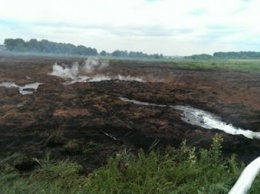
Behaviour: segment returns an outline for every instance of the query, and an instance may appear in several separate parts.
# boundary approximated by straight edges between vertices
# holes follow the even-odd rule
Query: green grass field
[[[159,66],[161,62],[170,65],[176,65],[180,68],[190,69],[199,70],[197,69],[208,70],[215,70],[228,71],[249,72],[260,73],[260,59],[221,59],[199,60],[195,59],[175,58],[153,59],[148,59],[142,58],[144,59],[126,58],[119,58],[107,57],[103,57],[103,58],[111,60],[121,60],[149,62],[153,62],[158,63]]]
[[[201,69],[218,70],[231,71],[248,72],[252,72],[259,73],[260,71],[260,59],[251,60],[249,59],[244,59],[238,60],[240,59],[228,60],[195,60],[187,59],[183,59],[181,60],[172,60],[175,61],[177,63],[179,67],[181,67],[193,69]]]

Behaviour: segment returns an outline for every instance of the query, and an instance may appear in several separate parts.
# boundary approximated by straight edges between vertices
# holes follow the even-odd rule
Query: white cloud
[[[260,49],[254,44],[254,40],[259,42],[258,36],[260,32],[260,26],[256,24],[259,17],[259,2],[256,0],[247,1],[243,0],[199,0],[195,1],[191,0],[92,0],[57,0],[53,1],[49,0],[20,0],[14,1],[6,0],[2,0],[0,10],[0,26],[1,34],[0,43],[4,38],[13,37],[21,37],[26,39],[35,38],[41,39],[45,38],[53,41],[68,42],[94,47],[100,51],[104,49],[110,52],[116,49],[122,49],[148,52],[149,53],[163,53],[167,55],[173,55],[178,54],[183,55],[203,52],[204,53],[210,53],[221,50],[241,50]],[[248,41],[252,43],[252,48],[248,43]]]

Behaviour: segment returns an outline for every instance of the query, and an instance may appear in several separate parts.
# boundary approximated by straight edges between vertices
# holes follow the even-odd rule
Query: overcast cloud
[[[22,38],[26,40],[33,38],[40,40],[45,39],[57,42],[72,43],[78,45],[80,44],[98,49],[98,51],[104,50],[111,52],[117,49],[124,50],[142,51],[149,53],[162,53],[165,55],[186,55],[203,53],[207,53],[211,54],[216,51],[247,51],[249,50],[260,51],[260,25],[257,23],[260,16],[259,8],[260,2],[256,0],[147,0],[34,0],[1,0],[0,13],[0,44],[2,44],[5,38]]]

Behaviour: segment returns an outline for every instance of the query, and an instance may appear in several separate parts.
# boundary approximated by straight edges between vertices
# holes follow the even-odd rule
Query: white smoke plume
[[[132,81],[145,82],[142,78],[130,76],[117,75],[114,76],[110,75],[98,74],[98,71],[109,66],[109,62],[110,61],[101,59],[89,57],[84,63],[81,67],[77,62],[73,63],[71,67],[67,65],[63,64],[64,65],[58,65],[56,62],[53,66],[53,70],[49,75],[57,76],[62,78],[68,80],[67,84],[71,84],[77,82],[96,82],[112,80]]]
[[[108,66],[109,66],[109,62],[108,60],[104,60],[96,58],[89,57],[85,62],[84,65],[84,69],[87,73],[91,73],[98,70],[102,69]]]
[[[79,67],[78,63],[74,63],[71,68],[67,67],[64,67],[55,63],[53,66],[53,71],[49,74],[52,75],[64,78],[65,79],[73,79],[73,80],[77,78],[79,73],[78,65]]]

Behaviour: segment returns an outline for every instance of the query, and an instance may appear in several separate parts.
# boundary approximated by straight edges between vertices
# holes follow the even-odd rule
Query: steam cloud
[[[58,65],[56,62],[53,66],[53,70],[49,75],[57,76],[67,80],[71,80],[67,83],[70,84],[77,82],[97,82],[111,80],[133,81],[144,82],[142,78],[130,76],[130,75],[126,76],[120,75],[121,74],[115,76],[100,74],[96,73],[100,70],[105,68],[109,66],[109,61],[91,57],[90,57],[84,62],[83,66],[80,66],[78,62],[73,63],[71,67],[67,65]]]
[[[85,62],[84,66],[84,70],[88,73],[92,73],[93,72],[104,68],[108,66],[109,66],[109,62],[108,60],[104,60],[96,58],[89,57]]]

